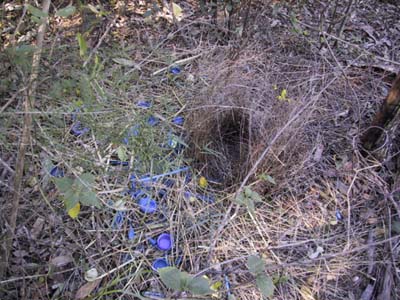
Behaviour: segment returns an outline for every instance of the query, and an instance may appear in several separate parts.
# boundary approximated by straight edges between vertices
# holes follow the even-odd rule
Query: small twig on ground
[[[154,76],[167,70],[173,66],[183,64],[196,59],[197,58],[203,55],[203,53],[201,53],[199,54],[194,56],[179,60],[173,63],[168,66],[158,70],[152,73],[153,77]]]
[[[32,61],[32,72],[30,76],[24,102],[24,109],[26,113],[24,116],[24,125],[16,163],[14,182],[14,187],[12,207],[11,213],[10,213],[8,238],[5,250],[5,268],[8,268],[8,261],[10,252],[12,247],[12,243],[16,227],[16,223],[19,207],[19,202],[21,195],[22,181],[25,159],[25,155],[27,147],[30,143],[32,122],[32,115],[29,113],[35,104],[35,97],[37,85],[37,80],[39,73],[39,65],[41,57],[43,44],[47,23],[47,17],[43,17],[43,22],[39,27],[37,37],[37,42]],[[51,0],[44,0],[42,4],[42,10],[47,16]]]

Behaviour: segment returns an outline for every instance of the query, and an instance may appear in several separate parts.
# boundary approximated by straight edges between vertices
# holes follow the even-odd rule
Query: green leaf
[[[228,296],[228,300],[236,300],[236,298],[233,294],[229,294]]]
[[[158,270],[161,279],[164,284],[169,288],[176,291],[181,291],[182,289],[182,285],[181,280],[182,282],[182,276],[181,271],[174,267],[166,267]]]
[[[247,197],[251,197],[252,193],[252,192],[251,188],[247,187],[245,187],[244,191],[244,195]]]
[[[80,202],[85,205],[90,206],[94,206],[98,208],[101,207],[99,200],[97,198],[96,193],[93,192],[93,191],[87,190],[89,191],[82,192],[80,195]]]
[[[129,67],[133,67],[137,65],[136,64],[135,61],[123,58],[113,58],[113,61],[117,63],[118,64]]]
[[[56,185],[58,190],[62,193],[66,193],[67,191],[72,190],[73,180],[73,179],[65,177],[63,178],[55,178],[53,179]]]
[[[83,174],[79,176],[80,182],[87,187],[93,185],[95,181],[95,176],[93,174],[89,173],[83,173]]]
[[[86,56],[88,47],[87,48],[87,44],[82,34],[81,33],[77,33],[77,38],[80,50],[80,56],[82,57]]]
[[[241,205],[245,205],[246,203],[244,193],[240,193],[234,200],[234,202],[235,202]]]
[[[252,255],[248,257],[247,262],[247,266],[249,270],[252,274],[257,276],[258,275],[263,273],[265,269],[265,263],[262,259],[255,255]]]
[[[193,278],[188,282],[187,289],[192,293],[196,295],[204,295],[213,293],[213,292],[210,287],[210,281],[203,277],[196,277],[194,278]]]
[[[47,17],[48,15],[48,14],[37,8],[29,4],[26,7],[28,11],[33,15],[31,16],[34,16],[40,19],[43,18]]]
[[[257,192],[253,191],[251,195],[251,198],[255,203],[262,202],[262,198],[261,197]]]
[[[256,277],[256,284],[261,293],[262,293],[263,297],[269,298],[273,296],[274,291],[275,287],[271,278],[270,277],[263,274],[261,274]]]
[[[74,207],[76,206],[76,205],[79,201],[79,194],[74,191],[75,190],[71,188],[71,189],[67,191],[64,195],[64,204],[66,208],[67,212],[68,211]]]
[[[128,159],[127,150],[125,146],[119,146],[117,150],[117,154],[118,158],[122,161],[126,161]]]
[[[247,198],[245,199],[247,208],[250,214],[254,217],[255,215],[255,204],[253,199],[251,198]]]
[[[56,16],[65,17],[65,18],[70,16],[74,14],[76,10],[75,6],[70,5],[66,7],[57,11]]]

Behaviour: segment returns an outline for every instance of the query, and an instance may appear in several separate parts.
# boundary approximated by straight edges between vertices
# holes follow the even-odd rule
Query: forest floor
[[[387,94],[400,66],[400,8],[395,1],[264,1],[219,1],[216,7],[209,0],[202,6],[195,1],[159,1],[104,1],[90,1],[64,9],[70,1],[52,1],[48,15],[32,1],[29,7],[18,1],[5,1],[0,8],[0,231],[0,299],[263,299],[400,299],[400,225],[399,128],[397,122],[384,129],[379,148],[367,154],[359,143]],[[29,138],[23,164],[19,155],[23,131]],[[41,52],[38,70],[32,67],[39,48]],[[40,24],[46,24],[46,32],[40,45]],[[13,229],[13,212],[17,218]]]

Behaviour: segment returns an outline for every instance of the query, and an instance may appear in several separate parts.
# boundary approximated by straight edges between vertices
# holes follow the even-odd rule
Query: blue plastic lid
[[[151,197],[145,196],[147,197],[144,197],[139,200],[139,204],[140,210],[144,212],[145,213],[153,213],[156,211],[157,207],[157,202],[153,199],[149,198]]]
[[[173,75],[178,75],[181,71],[182,70],[178,67],[174,67],[170,69],[170,73],[175,74]]]
[[[53,167],[50,171],[50,175],[54,177],[59,178],[64,177],[64,171],[60,168],[57,166]]]
[[[157,245],[159,249],[163,251],[167,251],[171,249],[172,247],[172,239],[170,234],[166,233],[162,233],[157,239]]]
[[[181,116],[177,116],[172,119],[172,123],[176,124],[177,125],[183,125],[184,123],[184,118]]]
[[[152,265],[153,270],[157,270],[162,268],[170,266],[168,262],[165,258],[159,258],[155,260]]]

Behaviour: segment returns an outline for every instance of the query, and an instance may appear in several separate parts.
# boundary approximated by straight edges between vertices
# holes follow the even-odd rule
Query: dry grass
[[[374,288],[374,296],[398,298],[396,265],[398,261],[398,220],[395,167],[396,141],[384,144],[374,158],[361,156],[358,141],[385,94],[384,72],[337,63],[335,49],[321,55],[312,39],[279,30],[270,32],[270,41],[251,39],[247,46],[215,45],[208,21],[191,22],[155,46],[152,40],[158,33],[155,27],[146,31],[146,24],[138,21],[139,31],[145,31],[150,46],[141,45],[98,52],[106,68],[96,80],[109,99],[102,114],[88,114],[84,119],[95,131],[91,136],[75,139],[68,134],[70,122],[66,116],[72,109],[60,98],[49,106],[58,113],[51,117],[44,116],[35,123],[38,129],[27,178],[36,178],[27,187],[24,195],[12,260],[13,268],[1,283],[0,295],[7,299],[25,296],[32,299],[56,298],[73,299],[77,290],[85,283],[84,272],[94,266],[102,277],[92,299],[136,299],[138,294],[146,290],[161,291],[168,297],[178,296],[165,288],[151,267],[153,260],[163,254],[149,244],[149,238],[156,238],[161,232],[170,232],[174,238],[174,247],[167,257],[171,263],[192,274],[206,274],[214,283],[229,278],[232,293],[239,299],[262,299],[245,264],[248,256],[257,253],[267,262],[266,271],[276,283],[274,299],[357,299],[370,283]],[[147,116],[131,104],[136,99],[152,99],[155,107],[152,112],[164,118],[157,129],[149,129],[136,140],[131,159],[135,166],[142,164],[152,172],[159,161],[163,170],[191,164],[194,179],[187,184],[184,174],[170,176],[176,183],[168,189],[160,181],[153,184],[153,190],[167,189],[167,196],[159,202],[162,209],[152,217],[142,214],[128,195],[121,193],[127,187],[131,170],[109,167],[106,160],[115,154],[122,132],[136,122],[145,123]],[[45,159],[58,162],[66,168],[69,177],[88,169],[97,176],[95,189],[102,202],[125,200],[125,221],[119,229],[112,225],[117,210],[109,204],[100,209],[85,207],[76,221],[70,220],[43,167]],[[271,147],[246,184],[263,196],[253,217],[244,207],[227,210],[234,199],[235,192],[267,147]],[[187,115],[183,136],[191,147],[182,155],[173,155],[160,146],[170,129],[182,132],[184,128],[170,127],[169,119],[179,112]],[[174,61],[201,53],[201,57],[184,65],[181,77],[174,81],[162,72],[157,76],[150,75]],[[133,58],[141,67],[140,72],[131,72],[111,62],[114,57]],[[9,148],[2,148],[2,155],[9,164],[16,134],[14,128],[11,135],[1,129]],[[214,196],[216,201],[211,204],[185,195],[187,191]],[[62,256],[73,258],[64,266],[52,267],[53,258]],[[54,64],[71,66],[76,57],[64,56]],[[197,181],[201,174],[210,179],[208,188],[200,188]],[[126,239],[130,223],[135,225],[135,240]],[[117,26],[125,38],[137,29]],[[42,81],[39,90],[44,100],[50,87]],[[2,181],[8,186],[12,174],[2,171]],[[215,296],[223,300],[228,293],[223,286]],[[95,98],[100,104],[103,96],[96,89]],[[316,257],[311,255],[320,247],[325,251]],[[5,194],[1,206],[8,209]],[[184,293],[179,296],[185,300],[190,296]],[[38,228],[38,220],[43,220],[43,227]],[[49,67],[49,76],[57,70]],[[189,49],[176,47],[190,44]],[[344,217],[338,221],[337,211]],[[119,36],[117,28],[112,36]],[[388,136],[396,132],[395,126]]]

